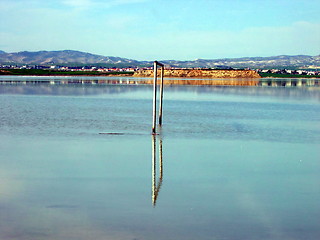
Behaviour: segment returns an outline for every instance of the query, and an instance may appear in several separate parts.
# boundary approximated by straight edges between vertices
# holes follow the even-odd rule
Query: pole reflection
[[[152,135],[152,203],[155,208],[157,200],[159,194],[163,179],[163,163],[162,144],[162,139],[160,135],[159,137],[159,169],[157,172],[157,155],[156,151],[157,143],[157,137],[156,135]],[[157,178],[158,174],[159,176],[158,181]]]

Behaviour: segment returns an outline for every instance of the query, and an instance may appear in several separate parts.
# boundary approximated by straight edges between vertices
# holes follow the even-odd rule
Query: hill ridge
[[[69,64],[78,65],[102,65],[125,66],[152,66],[153,61],[143,61],[113,56],[107,56],[74,50],[64,50],[48,51],[44,50],[38,51],[24,51],[8,53],[4,51],[0,50],[0,64],[5,65],[5,64],[16,65],[71,65]],[[308,67],[313,66],[320,67],[320,55],[314,56],[304,55],[282,55],[266,57],[247,57],[231,58],[207,59],[198,58],[200,59],[182,61],[178,60],[160,60],[165,64],[172,67],[191,68],[195,68],[199,67],[204,68],[250,68],[283,67]]]

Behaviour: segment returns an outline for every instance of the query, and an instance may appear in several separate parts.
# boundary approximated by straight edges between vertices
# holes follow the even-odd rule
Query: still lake
[[[159,135],[151,137],[152,115],[152,86],[138,85],[26,84],[0,84],[0,240],[144,240],[223,240],[269,239],[276,240],[312,240],[320,238],[320,87],[238,87],[172,86],[164,88],[163,125]],[[102,134],[98,133],[121,133],[117,134]]]

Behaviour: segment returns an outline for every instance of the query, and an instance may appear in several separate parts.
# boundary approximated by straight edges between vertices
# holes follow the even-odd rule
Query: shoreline
[[[0,78],[0,85],[4,85],[8,84],[19,85],[47,84],[52,85],[67,85],[69,84],[84,85],[153,85],[155,79],[147,77],[143,78],[142,77],[138,78],[133,77],[127,78],[115,77],[91,76],[52,76],[15,76],[7,78]],[[258,78],[260,79],[238,78],[213,79],[205,78],[207,79],[184,78],[168,78],[163,80],[163,84],[167,86],[237,86],[274,87],[316,86],[316,87],[320,86],[320,79],[300,78],[289,78],[285,79],[277,78]],[[160,79],[158,79],[158,84],[160,83]]]
[[[262,76],[257,72],[253,70],[208,70],[206,69],[202,70],[188,69],[184,70],[180,69],[176,69],[174,70],[165,70],[164,78],[181,79],[203,79],[207,80],[212,79],[315,79],[313,80],[320,79],[320,75],[312,76],[314,75],[287,75],[283,76],[282,74],[267,76]],[[102,77],[123,77],[146,78],[154,78],[153,70],[142,70],[134,72],[110,72],[106,73],[96,72],[80,72],[70,71],[66,72],[50,71],[51,70],[40,71],[29,69],[22,70],[16,69],[0,69],[0,76],[27,76],[34,77],[38,76],[47,77]],[[159,72],[157,76],[160,76]]]
[[[3,76],[12,76],[23,77],[23,76],[30,77],[126,77],[143,78],[148,79],[152,78],[153,80],[153,77],[141,76],[134,76],[131,74],[103,74],[99,75],[93,74],[64,74],[66,75],[58,74],[50,74],[46,75],[38,74],[1,74],[0,72],[0,77]],[[316,77],[312,76],[313,77],[301,76],[284,77],[278,76],[272,77],[272,76],[256,78],[232,78],[226,77],[222,78],[202,77],[197,78],[195,77],[189,77],[187,76],[183,77],[171,76],[167,76],[164,78],[182,79],[186,79],[190,80],[192,79],[199,80],[203,79],[207,80],[212,79],[212,80],[221,79],[241,79],[245,80],[256,79],[305,79],[316,80],[320,79],[320,76]]]

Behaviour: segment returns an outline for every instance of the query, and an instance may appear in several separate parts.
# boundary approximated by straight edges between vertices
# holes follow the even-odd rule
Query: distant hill
[[[125,58],[97,55],[84,52],[69,50],[65,50],[63,51],[49,51],[29,52],[27,51],[11,53],[7,53],[3,51],[0,51],[0,64],[21,65],[74,65],[78,66],[83,65],[110,66],[128,67],[129,66],[152,66],[152,61],[139,61]],[[320,67],[320,55],[316,56],[298,55],[294,56],[280,55],[282,56],[264,57],[252,57],[236,58],[214,59],[200,59],[188,61],[166,60],[160,61],[168,66],[175,67],[183,67],[194,68],[198,67],[205,68],[280,68],[290,67],[292,68],[307,67],[314,67],[312,66]]]
[[[62,51],[46,51],[30,52],[26,51],[13,53],[6,53],[0,50],[0,64],[17,64],[40,65],[100,65],[136,65],[140,62],[133,60],[124,58],[107,56],[97,55],[78,51],[68,50]]]

